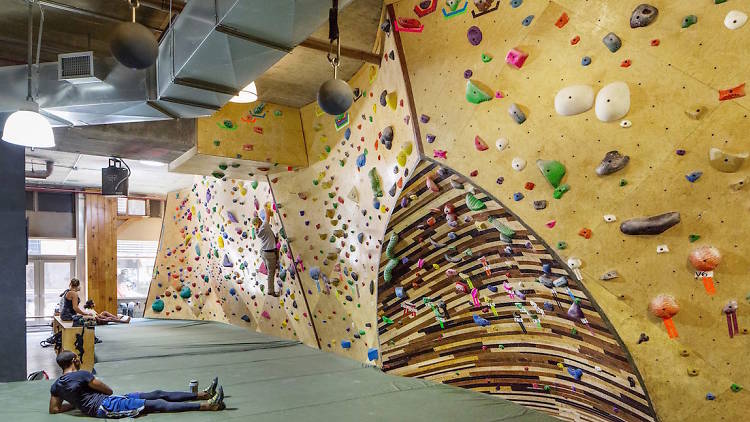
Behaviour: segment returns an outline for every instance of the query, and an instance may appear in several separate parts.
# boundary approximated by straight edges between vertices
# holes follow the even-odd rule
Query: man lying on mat
[[[160,412],[209,411],[217,411],[225,409],[223,388],[218,385],[218,378],[215,378],[210,386],[197,394],[188,392],[167,392],[158,390],[147,393],[131,393],[124,396],[113,395],[112,389],[87,371],[80,370],[80,361],[75,353],[65,350],[57,356],[57,363],[63,370],[63,375],[54,382],[50,390],[51,396],[49,406],[49,414],[63,413],[76,408],[88,416],[102,418],[136,417],[140,414]]]

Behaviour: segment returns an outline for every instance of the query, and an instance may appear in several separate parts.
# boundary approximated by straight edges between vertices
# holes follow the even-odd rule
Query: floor
[[[97,376],[114,389],[116,394],[156,389],[186,390],[190,379],[200,380],[201,388],[217,375],[227,394],[227,410],[219,413],[198,412],[147,416],[147,421],[225,421],[229,420],[276,421],[430,421],[509,421],[513,422],[554,421],[552,417],[491,396],[422,380],[386,375],[376,368],[297,343],[247,331],[241,328],[219,323],[188,321],[139,320],[129,325],[97,327],[97,335],[104,341],[97,346]],[[53,421],[80,420],[80,412],[52,416],[47,413],[50,380],[0,384],[0,419],[19,421]],[[34,341],[30,335],[29,345],[32,350]]]

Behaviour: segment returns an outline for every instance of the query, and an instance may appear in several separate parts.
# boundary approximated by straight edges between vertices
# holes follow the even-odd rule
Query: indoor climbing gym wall
[[[518,382],[541,396],[549,386],[549,408],[560,417],[585,407],[601,410],[594,418],[619,421],[633,416],[622,403],[633,393],[625,380],[638,369],[660,421],[746,419],[750,364],[743,354],[750,346],[747,333],[750,256],[745,228],[750,209],[747,133],[750,129],[750,101],[744,94],[750,59],[745,52],[750,38],[750,2],[737,0],[689,2],[653,1],[645,5],[635,1],[525,0],[425,1],[403,0],[390,6],[391,32],[402,40],[406,82],[411,84],[417,119],[413,120],[426,156],[462,175],[501,202],[492,206],[517,217],[505,225],[530,242],[535,253],[548,253],[540,242],[550,245],[563,260],[535,258],[531,251],[510,251],[532,258],[529,281],[509,281],[510,289],[542,289],[531,281],[540,261],[557,271],[563,261],[576,273],[568,282],[585,290],[572,290],[591,326],[605,331],[592,337],[587,327],[576,324],[579,340],[570,334],[571,319],[557,313],[557,302],[549,299],[534,300],[543,311],[545,300],[556,307],[538,322],[557,321],[564,327],[545,350],[510,348],[507,343],[540,341],[530,303],[523,304],[529,314],[519,310],[527,335],[508,322],[510,309],[499,307],[519,293],[500,286],[495,313],[471,312],[471,290],[455,300],[456,281],[468,286],[460,277],[453,282],[426,278],[467,258],[465,249],[448,249],[462,239],[447,239],[445,205],[453,196],[423,205],[420,192],[407,209],[397,209],[392,226],[409,240],[422,236],[423,249],[410,249],[401,237],[381,261],[392,278],[378,303],[388,319],[380,321],[383,368],[477,388],[517,395],[514,378],[499,381],[514,369],[529,367],[529,376]],[[618,332],[635,365],[622,361],[616,377],[587,369],[575,347],[601,348],[598,337],[607,338],[619,357],[624,351],[611,337]],[[623,393],[605,409],[602,395],[585,392],[590,381],[607,393],[618,391],[608,383],[619,384]],[[482,276],[482,266],[472,260],[471,281],[481,294],[490,279]],[[454,206],[459,228],[473,226],[462,220],[468,212],[456,195]],[[418,306],[415,319],[395,309],[400,300]],[[473,371],[497,365],[508,371],[474,377]],[[424,268],[404,253],[425,256],[423,266],[436,262],[442,269]],[[553,346],[562,349],[537,368],[537,360]],[[503,245],[490,256],[509,263]],[[617,358],[610,356],[598,365],[604,373]],[[476,195],[466,201],[466,208],[487,201]],[[492,338],[489,333],[514,330],[513,336]],[[493,239],[501,244],[504,229],[500,225]],[[439,237],[413,233],[420,226]],[[586,307],[589,299],[597,303],[602,313]],[[561,305],[568,292],[556,287]],[[567,353],[577,355],[577,363],[561,357]],[[556,394],[566,396],[567,404],[554,400]],[[421,343],[431,338],[440,339],[435,345]],[[402,287],[403,298],[398,298],[394,287]],[[615,330],[601,322],[605,316]],[[584,372],[576,382],[576,368]],[[422,190],[427,180],[415,183]]]
[[[272,187],[287,231],[322,349],[335,352],[365,362],[377,362],[378,354],[376,303],[377,274],[381,251],[381,240],[390,214],[409,171],[418,158],[414,127],[399,57],[396,53],[393,37],[387,34],[384,40],[384,56],[380,67],[365,65],[349,82],[355,93],[355,101],[347,114],[335,117],[326,115],[314,104],[304,107],[301,111],[310,164],[308,168],[272,175]]]
[[[385,237],[388,243],[382,256],[378,290],[379,327],[383,370],[403,376],[421,377],[502,397],[568,420],[590,420],[655,421],[647,395],[624,347],[565,262],[501,204],[470,183],[468,179],[432,161],[422,161],[410,177],[393,211]]]
[[[145,317],[223,321],[284,338],[297,339],[309,345],[317,346],[310,316],[291,257],[285,233],[277,214],[269,184],[265,179],[246,181],[224,180],[213,177],[201,177],[191,188],[170,194],[167,201],[162,233]],[[264,213],[270,213],[272,226],[280,244],[280,263],[283,268],[277,278],[282,287],[275,288],[283,294],[279,299],[265,295],[267,272],[260,255],[261,246],[253,222]]]

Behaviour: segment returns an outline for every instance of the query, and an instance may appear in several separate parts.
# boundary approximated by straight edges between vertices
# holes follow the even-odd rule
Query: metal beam
[[[287,53],[291,52],[291,48],[275,43],[271,41],[259,38],[245,33],[241,31],[231,27],[221,24],[215,27],[216,31],[228,35],[270,48]]]
[[[381,61],[380,55],[365,51],[342,46],[341,49],[341,56],[353,59],[360,60],[380,66]],[[308,38],[298,45],[299,47],[303,47],[327,53],[331,51],[330,45],[328,41],[314,38]]]
[[[104,21],[113,22],[128,22],[130,19],[123,19],[116,17],[95,12],[85,9],[49,0],[38,0],[38,3],[42,6],[84,16],[90,17]],[[144,25],[151,30],[161,33],[165,31],[161,28],[157,28],[152,26]]]
[[[177,77],[173,80],[175,84],[188,87],[216,93],[224,94],[233,96],[237,96],[239,94],[239,90],[235,88],[223,85],[216,84],[198,79],[190,78],[183,78]]]
[[[140,0],[140,5],[147,8],[169,12],[170,6],[170,0]],[[171,6],[173,12],[180,13],[183,9],[185,7],[185,3],[181,1],[173,1]]]

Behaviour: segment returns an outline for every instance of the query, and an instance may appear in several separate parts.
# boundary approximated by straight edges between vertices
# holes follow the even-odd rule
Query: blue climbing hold
[[[235,293],[237,293],[235,288],[230,288],[229,293],[233,296],[237,294]]]
[[[454,240],[458,237],[457,236],[455,233],[451,232],[449,232],[447,236],[450,240]]]
[[[342,340],[341,343],[341,347],[345,349],[349,349],[351,346],[351,342],[347,340]]]
[[[192,292],[191,293],[191,289],[187,286],[184,286],[180,292],[180,296],[184,299],[186,299],[190,297]]]
[[[396,287],[395,290],[395,295],[399,298],[403,298],[404,296],[403,287]]]
[[[709,392],[709,393],[706,394],[706,400],[715,400],[715,395]]]
[[[523,2],[523,0],[510,0],[510,6],[513,8],[517,8],[521,6]]]
[[[473,315],[473,319],[476,324],[482,326],[486,326],[490,325],[490,322],[487,320],[477,315]]]
[[[356,162],[357,167],[360,168],[364,167],[366,164],[366,154],[362,153],[357,157]]]
[[[241,319],[246,322],[250,323],[251,321],[248,315],[244,314],[246,315],[242,315]]]
[[[519,201],[523,199],[524,197],[524,195],[520,192],[515,192],[513,196],[514,201]]]
[[[351,129],[349,128],[348,127],[345,131],[344,135],[346,140],[349,140],[351,135]]]
[[[369,348],[371,349],[368,349],[367,357],[368,355],[368,360],[372,361],[377,360],[379,356],[377,348]]]
[[[529,15],[522,21],[522,25],[525,26],[529,26],[534,18],[534,15]]]
[[[584,56],[581,60],[581,65],[584,66],[588,66],[590,63],[591,65],[591,58],[588,56]]]
[[[695,182],[702,176],[703,172],[699,171],[695,171],[686,175],[685,177],[689,182],[693,183]]]
[[[571,367],[567,367],[567,370],[570,375],[574,377],[577,381],[580,380],[583,374],[582,370],[578,368]]]
[[[165,304],[163,300],[160,298],[158,296],[152,304],[152,309],[153,311],[158,313],[164,310]]]
[[[548,263],[544,263],[542,267],[544,273],[546,274],[550,274],[551,272],[551,264]]]
[[[493,285],[489,285],[488,288],[491,292],[496,293],[498,292],[498,290],[497,286]]]
[[[309,272],[310,276],[313,280],[319,280],[321,273],[321,271],[319,267],[312,267]]]

